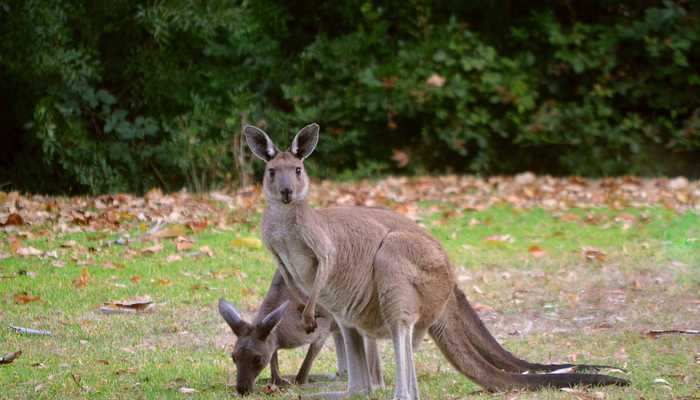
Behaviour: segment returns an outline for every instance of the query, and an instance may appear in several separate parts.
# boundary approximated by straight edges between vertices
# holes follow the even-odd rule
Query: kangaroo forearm
[[[299,290],[296,284],[293,280],[286,267],[278,256],[275,255],[276,260],[277,268],[281,275],[285,283],[290,294],[296,302],[300,304],[304,304],[306,300],[306,296]]]
[[[309,294],[304,313],[306,314],[313,315],[315,314],[315,309],[317,301],[320,291],[327,283],[330,267],[328,260],[324,260],[318,263],[316,274],[312,286],[311,290]]]

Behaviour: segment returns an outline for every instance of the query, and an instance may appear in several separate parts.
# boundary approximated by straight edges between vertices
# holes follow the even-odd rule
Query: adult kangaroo
[[[308,205],[309,179],[302,162],[311,154],[318,142],[319,126],[314,123],[303,128],[296,134],[289,151],[280,151],[266,133],[248,124],[243,131],[252,153],[266,162],[263,190],[267,203],[262,219],[262,239],[274,258],[285,281],[308,297],[302,316],[309,331],[315,328],[314,314],[317,303],[331,312],[340,326],[346,349],[349,376],[347,391],[317,394],[322,398],[342,398],[355,394],[372,392],[372,387],[362,337],[392,338],[396,368],[394,399],[420,399],[412,353],[425,334],[430,334],[444,355],[457,370],[489,391],[551,387],[567,387],[580,384],[609,385],[627,385],[628,381],[607,375],[571,373],[559,374],[521,374],[526,370],[551,371],[567,365],[532,364],[517,358],[501,347],[486,329],[457,285],[453,269],[441,244],[411,220],[389,210],[363,207],[335,207],[315,210]]]

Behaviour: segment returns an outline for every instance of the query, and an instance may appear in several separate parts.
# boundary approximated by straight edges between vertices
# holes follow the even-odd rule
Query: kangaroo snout
[[[241,395],[244,396],[250,393],[251,389],[249,386],[243,385],[237,385],[236,388],[237,392]]]
[[[283,203],[287,204],[291,202],[292,194],[293,193],[292,189],[288,188],[285,188],[280,191],[282,198]]]

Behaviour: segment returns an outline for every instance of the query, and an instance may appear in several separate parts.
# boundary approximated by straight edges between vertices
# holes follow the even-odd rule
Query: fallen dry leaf
[[[19,214],[15,213],[11,213],[7,218],[5,222],[4,223],[0,223],[0,226],[20,226],[25,224],[24,220]]]
[[[19,292],[21,293],[16,293],[14,296],[14,300],[16,304],[26,304],[32,302],[41,301],[41,297],[39,296],[31,295],[26,292]]]
[[[178,254],[171,254],[166,257],[166,262],[170,263],[182,260],[182,256]]]
[[[604,252],[596,248],[590,247],[584,247],[583,250],[583,255],[586,260],[601,263],[605,261],[606,255]]]
[[[10,245],[10,250],[12,254],[18,254],[18,252],[21,247],[21,240],[14,236],[12,236],[8,238]]]
[[[39,256],[44,255],[42,251],[33,247],[29,246],[30,247],[21,247],[16,250],[16,254],[24,257],[35,256]]]
[[[244,247],[257,249],[262,247],[262,243],[259,238],[251,237],[243,237],[237,238],[232,240],[231,243],[233,247]]]
[[[2,356],[0,356],[0,364],[9,364],[15,361],[22,353],[22,351],[21,350],[13,353],[9,353]]]
[[[601,400],[605,398],[604,393],[600,392],[595,392],[592,394],[571,388],[561,388],[560,390],[568,393],[572,396],[579,400]]]
[[[77,278],[73,280],[73,283],[74,287],[78,288],[82,288],[86,287],[89,282],[89,272],[87,267],[83,267],[81,271],[81,274]]]
[[[563,221],[570,222],[576,222],[581,220],[579,219],[581,219],[579,215],[571,213],[566,213],[560,217]]]
[[[514,243],[515,239],[510,235],[506,234],[502,235],[492,235],[485,238],[484,240],[488,242],[495,243]]]
[[[263,392],[268,395],[274,394],[275,393],[279,391],[279,388],[274,384],[268,384],[263,388]]]
[[[189,250],[193,247],[193,243],[191,241],[187,241],[181,240],[183,241],[177,241],[176,244],[176,250],[179,251],[184,251]]]
[[[170,225],[153,233],[151,236],[157,238],[175,238],[180,236],[184,236],[186,234],[186,230],[184,226],[178,224],[176,225]]]
[[[172,285],[172,281],[169,279],[165,278],[161,278],[158,280],[158,284],[162,286],[168,286]]]
[[[149,296],[141,296],[125,300],[113,301],[104,304],[100,309],[100,311],[106,314],[126,313],[149,312],[154,310],[155,305]]]
[[[527,171],[522,173],[521,173],[514,176],[514,181],[519,185],[527,185],[531,184],[535,182],[537,177],[534,173]]]
[[[686,188],[689,184],[689,182],[687,178],[683,177],[676,177],[678,178],[671,179],[668,184],[669,189],[676,190],[678,190]]]
[[[210,248],[210,247],[206,245],[199,248],[199,252],[208,256],[209,257],[214,257],[214,253]]]
[[[138,284],[141,280],[141,276],[137,275],[135,275],[130,278],[130,281],[136,284]]]
[[[186,223],[187,227],[191,229],[194,233],[198,233],[206,229],[209,224],[209,220],[203,219],[205,220],[195,221],[190,221]]]
[[[533,245],[528,248],[528,251],[533,257],[537,258],[541,258],[546,256],[547,254],[541,247],[534,245]]]
[[[157,244],[141,249],[141,253],[144,254],[154,254],[158,253],[163,250],[163,245],[160,243],[155,243]]]

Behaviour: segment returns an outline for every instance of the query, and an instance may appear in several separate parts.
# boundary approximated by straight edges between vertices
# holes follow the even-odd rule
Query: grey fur
[[[394,395],[396,399],[418,399],[419,395],[412,353],[424,335],[428,332],[455,368],[488,390],[497,391],[518,388],[559,387],[580,384],[627,384],[625,380],[603,375],[569,374],[520,374],[521,361],[500,347],[487,331],[477,327],[481,322],[457,287],[453,269],[440,243],[412,221],[392,211],[375,208],[355,207],[338,207],[315,210],[307,202],[309,179],[304,169],[303,160],[288,152],[281,152],[267,162],[263,188],[267,203],[262,220],[262,240],[277,262],[278,269],[290,289],[308,297],[302,316],[307,332],[318,327],[314,317],[317,304],[330,311],[341,326],[348,359],[348,391],[340,393],[321,393],[317,398],[341,398],[357,393],[367,394],[373,390],[366,366],[366,353],[357,334],[374,339],[391,338],[394,344],[396,369],[396,385]]]
[[[309,335],[302,328],[299,308],[304,304],[296,300],[290,295],[281,276],[276,273],[266,296],[253,322],[249,323],[243,320],[234,306],[223,299],[219,299],[219,312],[237,337],[232,357],[237,367],[236,389],[241,394],[245,394],[253,390],[256,379],[266,364],[270,365],[272,383],[279,386],[289,384],[280,375],[276,352],[280,349],[292,349],[308,344],[309,348],[305,359],[296,376],[295,383],[300,384],[306,383],[313,362],[331,333],[340,334],[330,314],[320,309],[317,317],[319,329]]]
[[[269,289],[255,318],[252,323],[247,323],[233,305],[224,299],[220,299],[218,307],[220,314],[231,328],[237,338],[232,356],[237,367],[236,389],[241,395],[253,391],[256,378],[269,362],[272,382],[279,386],[290,384],[280,376],[277,353],[278,349],[292,349],[309,344],[306,356],[294,380],[295,385],[306,383],[314,361],[321,350],[328,336],[332,334],[336,343],[337,376],[344,376],[347,372],[347,363],[341,333],[331,314],[319,307],[316,313],[317,329],[311,333],[306,333],[301,317],[301,311],[304,306],[304,300],[298,299],[291,294],[279,272],[276,272]],[[379,373],[373,382],[381,381],[381,372],[379,368],[379,360],[376,350],[376,342],[368,341],[367,346],[374,352],[374,356],[368,360],[368,368],[375,368]]]

